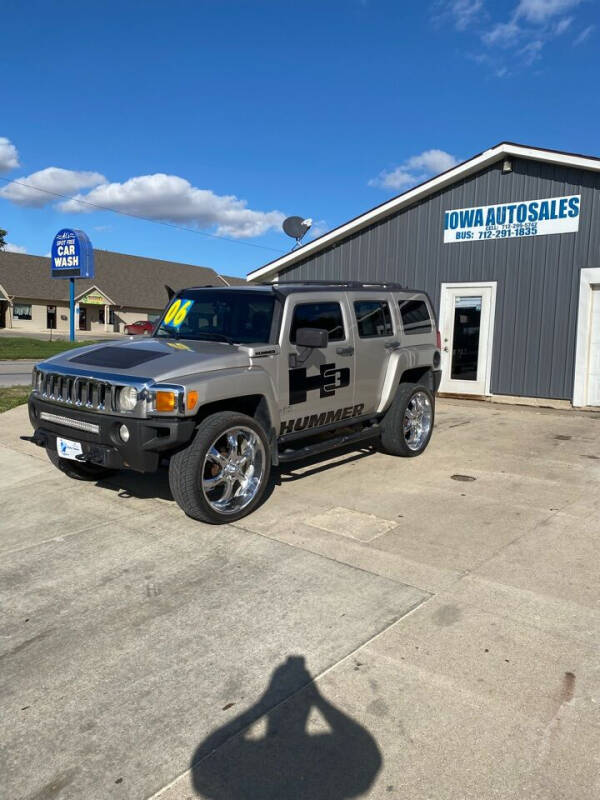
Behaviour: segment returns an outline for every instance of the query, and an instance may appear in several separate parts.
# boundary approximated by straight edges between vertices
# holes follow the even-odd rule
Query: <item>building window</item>
[[[432,324],[428,308],[425,302],[420,300],[400,300],[399,306],[403,327],[404,333],[408,335],[415,334],[423,334],[432,332]]]
[[[113,308],[111,307],[109,310],[109,324],[114,326],[115,322],[115,313]]]
[[[32,319],[32,308],[31,304],[15,303],[13,309],[13,316],[15,319],[30,320]]]
[[[339,303],[331,302],[323,303],[314,303],[300,304],[295,307],[290,332],[290,342],[295,343],[296,339],[296,333],[299,328],[327,329],[330,341],[338,341],[346,339],[341,308]]]
[[[99,323],[104,324],[105,322],[105,309],[103,306],[99,308]]]
[[[387,302],[383,301],[359,301],[354,303],[354,306],[359,334],[360,338],[382,337],[393,335],[393,328],[390,310]]]

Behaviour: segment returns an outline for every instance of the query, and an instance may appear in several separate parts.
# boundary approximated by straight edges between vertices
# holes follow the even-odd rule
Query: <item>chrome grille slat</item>
[[[42,372],[38,385],[38,390],[43,398],[62,404],[94,410],[113,412],[116,408],[116,394],[119,387],[107,381],[90,379],[78,376],[71,376],[48,372]]]
[[[145,417],[149,395],[147,389],[150,379],[132,380],[125,376],[113,374],[83,375],[65,368],[58,364],[55,371],[37,366],[35,372],[33,394],[63,407],[112,414],[123,414],[118,405],[118,393],[123,386],[135,386],[138,393],[138,404],[132,416]]]

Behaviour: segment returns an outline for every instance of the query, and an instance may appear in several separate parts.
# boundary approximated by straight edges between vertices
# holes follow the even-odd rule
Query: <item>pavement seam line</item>
[[[308,687],[316,683],[353,656],[411,615],[435,597],[435,594],[429,593],[429,596],[418,601],[406,612],[393,622],[370,637],[340,659],[313,677],[311,681],[298,688],[272,707],[268,709],[256,719],[230,736],[216,748],[205,755],[191,766],[153,794],[146,797],[145,800],[154,800],[174,786],[179,781],[194,770],[200,764],[237,737],[243,734],[264,717],[267,713],[271,713],[295,697]]]
[[[363,567],[357,566],[337,559],[329,555],[297,545],[291,543],[259,532],[250,530],[242,526],[235,523],[230,523],[230,527],[243,531],[244,533],[259,536],[272,542],[275,541],[288,547],[310,553],[330,561],[384,580],[388,580],[394,583],[431,595],[436,593],[429,590],[406,582],[371,571]],[[464,571],[454,571],[458,573],[458,577],[450,585],[462,579],[468,573],[460,574]],[[422,563],[404,559],[416,565],[420,565]],[[360,541],[356,540],[355,544],[362,545]]]

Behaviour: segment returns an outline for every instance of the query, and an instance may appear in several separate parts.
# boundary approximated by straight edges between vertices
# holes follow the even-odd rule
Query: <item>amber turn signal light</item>
[[[192,411],[195,407],[198,401],[198,391],[192,390],[187,393],[186,403],[186,407],[188,411]]]
[[[176,396],[175,392],[169,391],[157,391],[155,395],[155,406],[157,411],[162,412],[167,412],[174,411],[176,407]]]

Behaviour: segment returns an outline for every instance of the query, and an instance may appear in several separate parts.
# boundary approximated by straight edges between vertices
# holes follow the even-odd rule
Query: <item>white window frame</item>
[[[446,289],[462,289],[475,290],[481,288],[491,288],[491,303],[489,323],[489,332],[486,355],[486,368],[484,388],[484,396],[491,396],[490,390],[493,348],[493,344],[495,325],[495,318],[497,287],[497,281],[460,281],[462,282],[441,283],[440,306],[438,324],[441,330],[442,326],[445,321],[446,305]]]
[[[592,286],[600,283],[600,267],[595,268],[582,268],[580,272],[580,285],[577,324],[575,368],[573,398],[572,402],[574,407],[584,407],[587,403],[587,383],[590,349],[590,333],[592,302]]]

